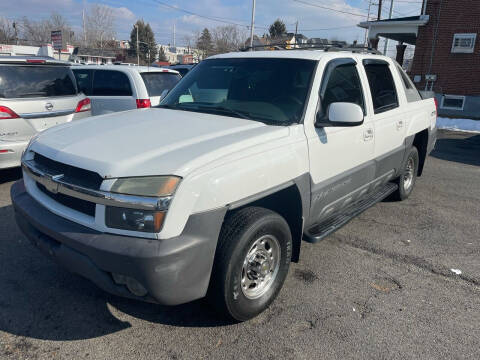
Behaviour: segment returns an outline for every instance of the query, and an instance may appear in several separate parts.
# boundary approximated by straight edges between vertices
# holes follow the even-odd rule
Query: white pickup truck
[[[206,297],[216,306],[216,310],[238,321],[250,319],[266,309],[282,288],[291,261],[298,261],[302,241],[317,242],[372,205],[388,196],[403,200],[410,195],[436,139],[436,106],[433,99],[423,100],[410,80],[391,58],[358,51],[291,50],[224,54],[212,57],[200,63],[168,94],[157,108],[134,110],[95,117],[55,127],[32,139],[22,158],[23,178],[10,189],[18,225],[34,244],[66,268],[91,280],[105,290],[114,294],[156,303],[174,305]]]

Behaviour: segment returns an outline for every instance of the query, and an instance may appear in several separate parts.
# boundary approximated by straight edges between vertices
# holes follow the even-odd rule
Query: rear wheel
[[[244,321],[254,317],[263,311],[273,302],[280,290],[287,274],[291,257],[292,240],[289,227],[285,220],[278,214],[270,210],[256,207],[249,207],[240,210],[228,218],[222,228],[218,243],[208,296],[210,303],[225,316],[236,321]]]
[[[419,163],[419,159],[418,150],[413,146],[410,150],[406,161],[404,167],[400,176],[397,180],[398,187],[397,191],[392,194],[393,198],[397,200],[404,200],[408,198],[412,192],[417,178],[418,169]]]

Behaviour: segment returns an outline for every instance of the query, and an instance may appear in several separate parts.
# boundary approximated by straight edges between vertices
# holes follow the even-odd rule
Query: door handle
[[[373,139],[374,133],[372,128],[369,128],[364,131],[364,141],[368,141],[372,139]]]

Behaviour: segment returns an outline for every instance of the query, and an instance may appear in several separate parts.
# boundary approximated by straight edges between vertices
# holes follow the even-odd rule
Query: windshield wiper
[[[199,105],[198,108],[204,110],[211,110],[217,112],[221,112],[226,113],[231,115],[235,115],[238,117],[249,120],[253,119],[250,117],[248,112],[245,112],[221,106],[211,106]]]

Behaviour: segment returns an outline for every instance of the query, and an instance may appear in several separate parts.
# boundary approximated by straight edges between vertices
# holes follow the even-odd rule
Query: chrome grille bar
[[[32,179],[41,184],[49,191],[53,193],[59,193],[83,200],[108,206],[147,210],[153,210],[162,211],[167,210],[171,200],[171,196],[158,198],[129,195],[113,193],[99,190],[95,190],[72,184],[62,181],[63,174],[50,174],[47,169],[43,169],[37,166],[33,160],[24,160],[22,163],[22,168]]]

